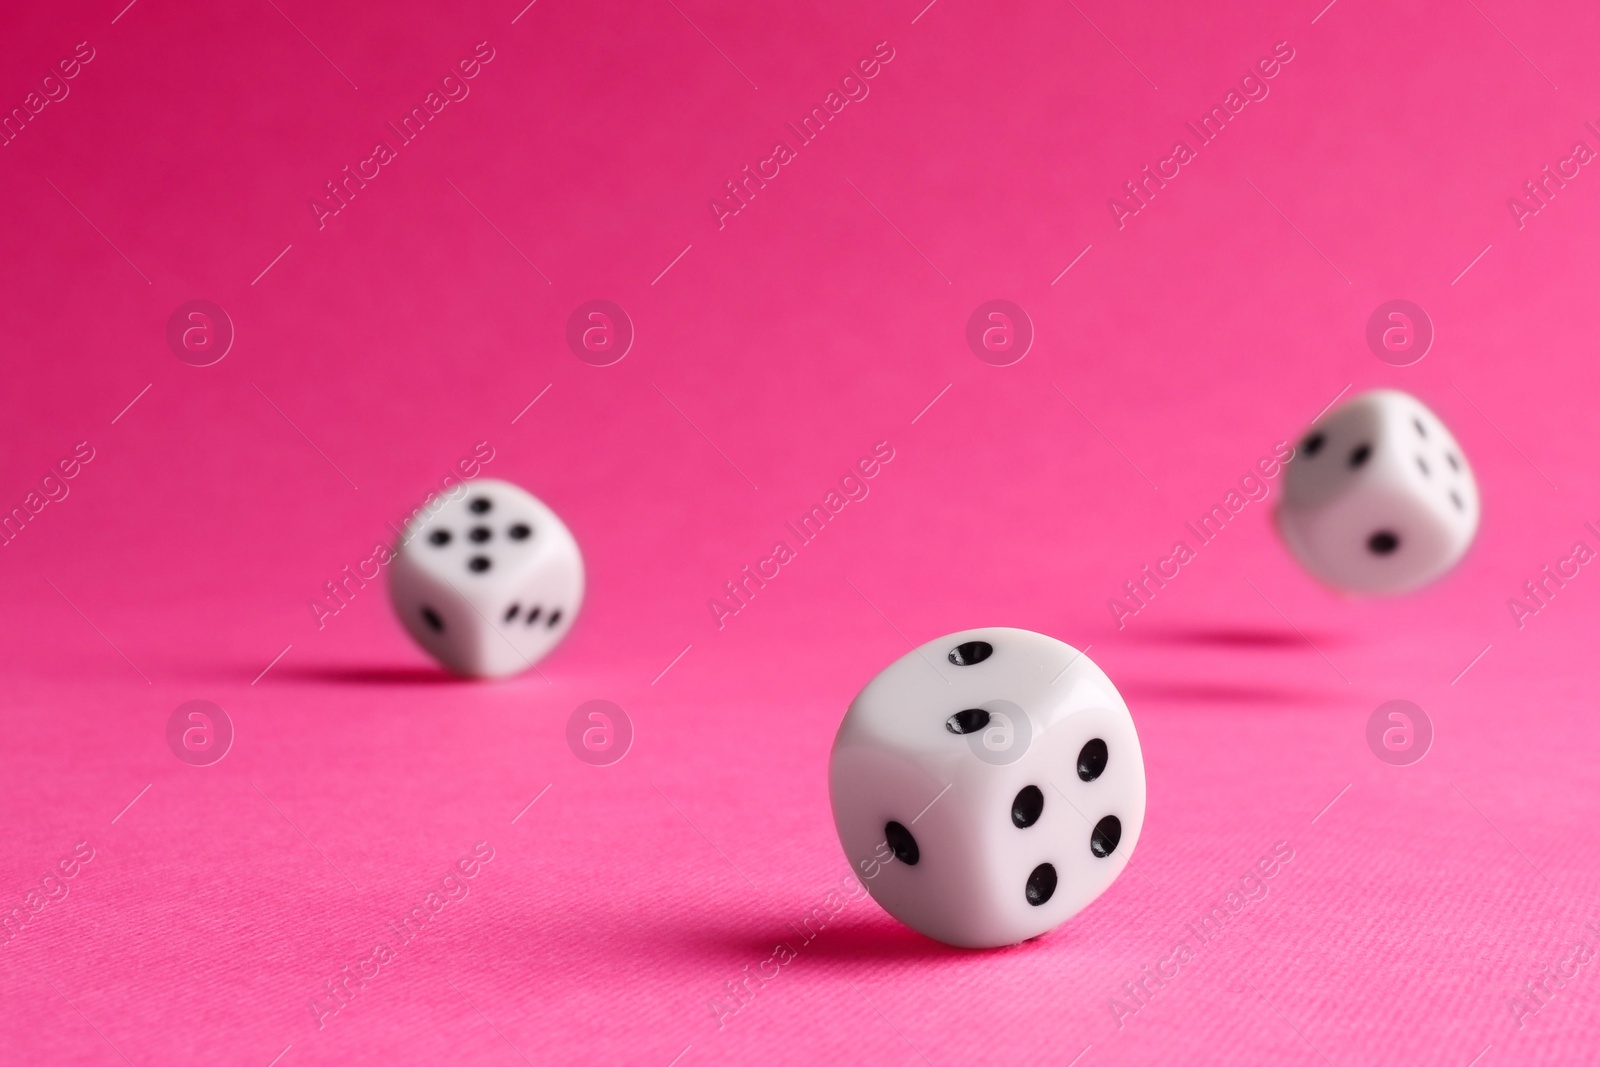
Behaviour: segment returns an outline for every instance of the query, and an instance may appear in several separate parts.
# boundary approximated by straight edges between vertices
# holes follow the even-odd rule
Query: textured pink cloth
[[[0,953],[0,1062],[50,1064],[624,1063],[1501,1064],[1589,1062],[1600,1039],[1595,655],[1600,579],[1587,564],[1518,616],[1507,601],[1600,537],[1594,434],[1594,259],[1600,228],[1597,8],[1587,3],[1019,4],[760,5],[572,3],[112,3],[22,6],[0,17],[2,323],[9,358],[0,404],[0,509],[39,507],[0,551],[6,650],[0,700],[0,915],[20,909]],[[834,729],[856,689],[911,643],[975,624],[1032,627],[1091,650],[1133,707],[1148,763],[1150,810],[1131,870],[1086,911],[1044,939],[1001,952],[955,952],[900,927],[853,888],[831,824],[824,768]],[[1475,466],[1486,504],[1478,543],[1444,582],[1400,601],[1349,601],[1312,584],[1270,532],[1277,479],[1119,628],[1108,602],[1345,388],[1412,390],[1449,422]],[[564,516],[585,549],[590,594],[570,639],[531,674],[497,685],[448,680],[401,633],[369,561],[399,521],[483,442],[494,454],[481,473],[522,483]],[[1390,367],[1367,348],[1367,317],[1394,297],[1426,308],[1437,334],[1421,363]],[[1367,749],[1367,716],[1397,697],[1422,706],[1437,736],[1421,763],[1390,767]],[[568,715],[591,698],[625,708],[635,739],[620,763],[586,766],[566,744]],[[968,316],[997,297],[1025,309],[1035,337],[1020,363],[989,366],[966,347]],[[168,716],[196,698],[221,705],[236,733],[225,759],[190,767],[167,747]],[[223,307],[236,335],[220,363],[190,367],[168,348],[168,317],[197,298]],[[594,367],[568,350],[568,317],[595,298],[624,307],[635,333],[622,361]],[[876,447],[893,454],[809,544],[789,530]],[[1270,881],[1242,881],[1277,849]]]

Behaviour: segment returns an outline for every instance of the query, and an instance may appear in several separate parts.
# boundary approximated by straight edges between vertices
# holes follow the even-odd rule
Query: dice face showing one
[[[435,497],[405,528],[390,569],[390,597],[404,627],[427,652],[453,672],[472,677],[504,677],[530,668],[565,636],[580,608],[584,590],[584,565],[575,538],[554,512],[522,488],[505,481],[485,479],[465,483],[457,497]]]
[[[1282,495],[1275,514],[1280,533],[1292,552],[1313,575],[1331,586],[1358,593],[1396,595],[1437,579],[1458,562],[1472,541],[1479,523],[1480,505],[1476,482],[1462,449],[1440,419],[1417,398],[1396,390],[1374,390],[1357,396],[1328,412],[1306,432],[1285,472]]]
[[[941,942],[971,948],[1011,945],[1045,933],[1085,907],[1115,881],[1137,844],[1145,812],[1145,775],[1140,744],[1128,708],[1104,672],[1075,648],[1045,635],[1011,627],[964,630],[924,645],[887,666],[854,699],[836,735],[830,762],[830,794],[837,831],[852,868],[877,902],[897,920]]]

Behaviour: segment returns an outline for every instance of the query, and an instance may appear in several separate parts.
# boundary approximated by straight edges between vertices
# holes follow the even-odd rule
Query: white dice
[[[484,478],[460,486],[461,493],[432,498],[406,526],[390,568],[390,596],[404,628],[431,656],[456,673],[477,677],[504,677],[530,668],[568,633],[584,598],[584,566],[577,543],[564,523],[548,507],[516,484]]]
[[[1070,918],[1107,889],[1126,865],[1140,835],[1146,804],[1144,765],[1138,736],[1126,705],[1106,675],[1082,653],[1048,636],[1012,627],[966,630],[923,645],[886,667],[854,699],[836,735],[830,762],[830,795],[838,835],[853,869],[875,900],[899,921],[941,942],[964,947],[1000,947],[1036,937]]]
[[[1464,453],[1444,424],[1418,399],[1400,391],[1383,389],[1362,393],[1325,414],[1307,431],[1287,469],[1275,521],[1289,549],[1313,575],[1332,586],[1359,593],[1392,594],[1408,591],[1440,577],[1460,560],[1476,533],[1480,512],[1478,489]]]

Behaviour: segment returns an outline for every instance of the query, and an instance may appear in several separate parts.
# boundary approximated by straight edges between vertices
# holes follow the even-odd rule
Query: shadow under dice
[[[1384,389],[1366,392],[1329,411],[1306,432],[1285,472],[1283,493],[1275,514],[1279,532],[1295,557],[1316,577],[1334,587],[1358,593],[1398,594],[1438,579],[1461,559],[1475,536],[1480,514],[1478,488],[1463,451],[1440,419],[1417,399],[1400,391]]]
[[[584,588],[583,560],[574,537],[554,512],[522,488],[503,480],[483,479],[464,484],[458,497],[434,496],[406,526],[390,569],[390,596],[404,628],[431,655],[449,669],[466,676],[495,678],[529,669],[566,635],[581,605]]]
[[[836,826],[850,864],[876,901],[898,920],[937,940],[963,947],[1000,947],[1036,937],[1076,914],[1108,888],[1128,862],[1142,827],[1146,798],[1142,752],[1128,708],[1104,672],[1078,650],[1047,636],[1010,627],[962,631],[922,646],[886,667],[853,701],[840,727],[830,759],[830,793]]]

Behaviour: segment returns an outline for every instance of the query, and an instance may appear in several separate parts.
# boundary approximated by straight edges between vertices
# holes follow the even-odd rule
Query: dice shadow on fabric
[[[1058,928],[1016,945],[977,949],[947,945],[902,924],[881,912],[868,914],[838,915],[808,941],[798,935],[794,926],[785,924],[776,926],[764,937],[741,936],[736,943],[752,952],[763,948],[769,951],[776,941],[786,941],[805,958],[836,963],[857,963],[863,961],[892,961],[913,962],[969,959],[977,955],[994,954],[1022,950],[1073,935]],[[871,901],[863,900],[849,906],[853,909]]]
[[[903,925],[880,912],[876,915],[837,915],[809,940],[802,937],[794,925],[777,923],[764,935],[753,937],[741,932],[736,941],[738,947],[752,952],[762,949],[769,951],[776,942],[786,942],[807,959],[846,962],[869,960],[889,960],[912,961],[946,959],[970,956],[973,951],[946,945]],[[877,906],[867,897],[850,905],[851,909]]]
[[[1279,650],[1312,652],[1307,639],[1319,647],[1338,647],[1347,643],[1341,635],[1326,632],[1302,634],[1295,631],[1272,628],[1217,625],[1154,629],[1130,635],[1136,641],[1158,644],[1170,644],[1263,651]]]
[[[1125,672],[1119,684],[1124,697],[1131,703],[1143,701],[1205,704],[1248,705],[1256,707],[1335,704],[1348,699],[1348,694],[1333,690],[1299,689],[1270,685],[1253,685],[1237,682],[1219,682],[1195,680],[1146,679],[1128,678]]]
[[[478,685],[482,680],[461,677],[442,668],[417,664],[376,664],[354,665],[328,664],[293,665],[283,664],[273,672],[280,677],[310,682],[360,686],[411,686],[440,684]]]

